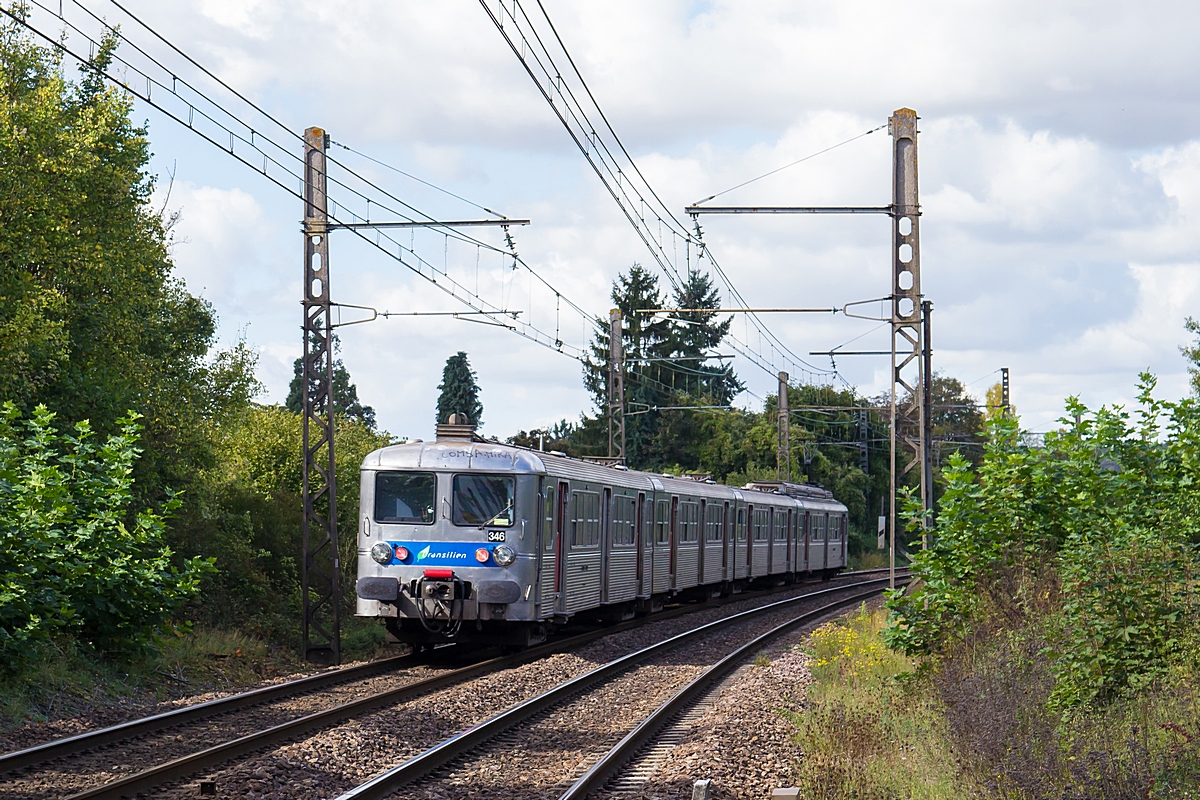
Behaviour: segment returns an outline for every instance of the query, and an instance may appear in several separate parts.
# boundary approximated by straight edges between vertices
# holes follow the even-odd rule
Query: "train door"
[[[539,478],[538,492],[539,510],[537,514],[536,550],[538,554],[535,604],[541,612],[552,593],[554,564],[553,557],[553,488],[548,486],[545,477]]]
[[[811,527],[811,514],[806,510],[803,517],[803,547],[805,570],[811,572],[812,568],[810,557],[809,542]]]
[[[676,572],[678,539],[679,499],[676,495],[671,498],[669,529],[669,585],[672,590],[676,588]]]
[[[730,514],[730,505],[727,500],[723,506],[723,513],[721,527],[722,571],[721,576],[722,580],[729,580],[731,577],[729,570],[729,566],[730,560],[729,553],[732,537],[730,533],[732,526],[732,518]]]
[[[828,534],[827,529],[828,517],[828,513],[818,513],[815,518],[816,534],[814,538],[819,544],[821,561],[820,567],[823,571],[828,565]]]
[[[842,554],[841,567],[848,567],[848,516],[843,514],[841,518],[842,540]]]
[[[558,496],[556,505],[554,525],[554,538],[555,568],[554,590],[556,598],[555,611],[564,611],[566,598],[566,551],[567,543],[564,534],[566,527],[569,508],[568,504],[570,495],[568,482],[560,482],[558,486]]]
[[[773,575],[776,555],[775,528],[778,523],[778,515],[779,509],[775,508],[769,508],[767,515],[767,531],[768,533],[766,565],[766,574]]]
[[[637,497],[635,528],[636,569],[635,577],[636,587],[636,593],[639,597],[646,593],[644,589],[644,574],[645,560],[644,556],[645,528],[646,497],[645,493],[639,493]]]
[[[754,577],[754,505],[748,504],[746,507],[746,522],[745,527],[746,531],[745,535],[746,543],[746,577],[750,578]]]
[[[669,563],[670,525],[670,501],[666,499],[659,499],[656,492],[654,503],[652,563],[651,567],[652,579],[652,592],[656,594],[668,591],[670,587]]]
[[[747,507],[739,503],[736,510],[736,518],[734,535],[733,558],[733,578],[740,578],[746,575],[746,554],[742,551],[748,547],[746,519]]]
[[[602,604],[608,602],[609,588],[609,568],[612,542],[611,527],[612,489],[607,487],[602,490],[601,500],[600,543],[601,562],[600,569],[601,583],[600,587]]]
[[[788,509],[787,514],[785,534],[785,572],[790,573],[794,571],[793,564],[794,536],[795,515],[793,509]]]
[[[699,506],[698,531],[697,577],[696,584],[702,586],[705,582],[705,558],[707,546],[708,534],[707,501],[701,498]]]

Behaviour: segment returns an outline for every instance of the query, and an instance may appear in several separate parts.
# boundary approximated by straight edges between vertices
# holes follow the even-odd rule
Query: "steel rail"
[[[724,677],[748,656],[778,637],[801,625],[811,622],[833,611],[878,594],[879,588],[844,598],[803,614],[772,629],[743,645],[700,674],[638,725],[595,764],[561,796],[558,800],[580,800],[592,792],[600,789],[631,759],[657,736],[671,721],[708,691],[711,685]]]
[[[154,787],[277,742],[281,742],[312,729],[335,724],[338,712],[346,712],[346,718],[378,708],[402,702],[409,698],[574,647],[654,621],[670,619],[704,609],[771,594],[773,589],[729,595],[716,604],[704,603],[678,606],[649,616],[550,642],[512,655],[495,658],[407,684],[367,698],[327,709],[203,750],[113,782],[69,796],[71,800],[86,798],[118,798]],[[414,656],[404,655],[320,674],[206,702],[5,754],[0,759],[0,774],[62,758],[102,746],[285,697],[399,668]],[[842,577],[872,574],[887,570],[875,569],[843,573]]]
[[[188,706],[25,748],[0,755],[0,775],[172,727],[288,697],[398,669],[414,661],[414,656],[409,654],[330,671]],[[674,608],[651,616],[638,622],[668,619],[709,605]],[[628,622],[579,636],[589,637],[622,631],[634,626]],[[592,640],[575,637],[551,643],[560,647],[576,646]],[[731,601],[755,597],[755,593],[731,594]],[[843,573],[843,577],[871,574],[879,569]],[[535,648],[522,654],[535,659],[540,653],[533,655]]]
[[[512,707],[447,739],[435,746],[339,796],[336,800],[375,800],[386,797],[404,785],[424,777],[476,747],[547,709],[560,704],[600,681],[619,675],[638,663],[721,628],[818,596],[874,584],[886,583],[887,578],[873,580],[815,591],[762,606],[707,623],[616,659]],[[856,595],[844,602],[851,602],[866,595]]]
[[[301,693],[398,669],[414,659],[408,654],[354,666],[324,672],[304,678],[265,687],[172,710],[0,755],[0,774],[24,768],[74,754],[103,745],[137,737],[152,732]]]

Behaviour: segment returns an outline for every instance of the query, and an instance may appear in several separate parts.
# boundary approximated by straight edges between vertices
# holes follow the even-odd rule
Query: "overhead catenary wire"
[[[170,76],[171,85],[156,79],[123,57],[114,54],[113,60],[144,79],[146,91],[139,91],[137,82],[96,68],[90,58],[85,58],[61,40],[37,28],[29,20],[0,9],[6,16],[80,64],[84,68],[98,73],[110,82],[146,103],[260,174],[291,195],[303,201],[303,177],[259,146],[270,145],[291,161],[302,164],[303,159],[267,135],[257,131],[203,92],[185,81],[118,30],[77,2],[71,1],[109,32]],[[504,314],[504,310],[476,297],[478,303],[471,302],[462,294],[470,294],[459,284],[442,276],[441,282],[432,274],[426,275],[421,267],[428,267],[431,273],[438,272],[412,249],[407,250],[416,264],[410,263],[403,256],[404,247],[385,233],[377,231],[374,240],[357,230],[352,230],[358,237],[476,311],[489,315]],[[521,330],[505,325],[520,335],[578,360],[583,356],[583,346],[565,345],[528,323],[521,323]],[[228,90],[296,139],[295,135],[275,118],[254,104],[139,20],[133,19]],[[181,84],[247,132],[235,131],[182,96],[177,89]],[[32,4],[61,22],[90,44],[94,53],[100,44],[79,27],[37,0],[30,0]],[[153,99],[154,87],[181,101],[187,107],[187,119]],[[224,133],[221,141],[195,125],[197,115]],[[235,142],[243,143],[264,158],[261,166],[238,151]],[[502,253],[510,252],[468,237],[455,236]],[[578,305],[563,297],[573,310],[590,320]],[[382,238],[397,246],[397,253],[392,253],[381,243]],[[548,283],[525,263],[527,270],[553,291]],[[337,203],[334,199],[335,211],[329,218],[336,223],[343,222],[336,214]],[[289,179],[297,181],[297,188],[291,187]],[[368,196],[355,192],[362,198],[371,202]],[[345,186],[334,179],[333,183]],[[443,282],[452,284],[449,289]]]
[[[392,171],[430,188],[447,195],[496,217],[502,220],[507,218],[506,216],[465,198],[453,192],[389,164],[340,142],[331,139],[330,143],[386,169]]]
[[[867,131],[803,157],[753,178],[721,191],[693,203],[692,205],[696,206],[753,183],[841,147],[887,127],[886,123]]]
[[[539,10],[599,120],[603,123],[600,127],[614,143],[611,148],[598,131],[559,68],[533,22],[519,0],[498,3],[495,11],[487,0],[480,0],[481,5],[584,157],[637,233],[674,289],[680,291],[682,279],[675,261],[668,253],[661,233],[655,236],[651,223],[661,228],[664,224],[687,242],[687,261],[691,262],[691,244],[702,249],[703,245],[669,209],[642,174],[599,105],[541,3]],[[768,330],[767,338],[787,356],[788,362],[815,376],[836,374],[803,361]],[[743,341],[740,353],[767,373],[777,373],[774,363]],[[729,293],[746,305],[729,278],[709,255]],[[760,318],[753,318],[753,326],[761,333],[766,326]],[[617,152],[627,161],[628,171],[618,163]],[[647,206],[653,219],[644,219]],[[644,187],[644,191],[634,185],[635,179]]]
[[[71,1],[111,32],[121,36],[121,40],[128,44],[170,76],[171,87],[167,87],[165,81],[159,81],[149,77],[145,72],[122,58],[118,59],[132,70],[145,76],[147,81],[147,90],[144,94],[134,91],[129,81],[119,79],[112,75],[104,76],[118,85],[122,86],[141,99],[197,133],[214,145],[220,148],[294,195],[299,194],[286,184],[294,179],[299,187],[303,182],[303,177],[287,167],[285,163],[265,152],[259,143],[276,148],[287,163],[302,164],[302,159],[290,148],[282,147],[269,136],[263,134],[241,120],[234,114],[209,97],[202,91],[181,79],[170,69],[106,23],[75,0]],[[285,131],[288,136],[295,139],[301,138],[279,120],[223,81],[212,72],[173,44],[143,21],[130,13],[121,4],[111,0],[119,8],[138,24],[145,28],[174,51],[178,53],[214,81],[262,115],[273,124]],[[396,260],[437,285],[445,291],[446,289],[432,273],[442,273],[442,280],[446,280],[445,267],[439,270],[420,256],[413,244],[406,248],[390,236],[376,232],[373,242],[356,232],[358,236],[382,251],[388,249],[382,244],[384,239],[397,247]],[[333,174],[329,179],[332,184],[342,187],[367,204],[366,211],[362,216],[347,207],[335,197],[330,198],[335,207],[334,220],[339,219],[336,210],[339,206],[347,211],[354,220],[370,218],[370,205],[375,205],[381,210],[413,221],[413,217],[395,208],[391,208],[350,185]],[[354,178],[413,212],[422,221],[434,223],[431,227],[437,227],[432,217],[422,212],[363,176],[331,155],[328,160]],[[195,108],[193,103],[180,95],[177,89],[177,84],[181,84],[245,129],[245,133],[237,133],[208,114]],[[594,318],[554,287],[540,274],[521,259],[514,255],[514,260],[527,270],[530,276],[556,295],[556,305],[564,304],[587,320],[587,324],[597,325]],[[165,89],[188,105],[188,122],[184,122],[181,116],[172,113],[162,105],[151,100],[151,83]],[[210,135],[196,128],[192,123],[194,115],[198,112],[202,118],[207,119],[228,135],[230,143],[228,147]],[[672,215],[645,180],[630,157],[629,160],[634,172],[640,178],[655,201],[666,212],[665,219],[668,226],[673,228],[678,227],[682,233],[687,235],[681,224]],[[503,253],[510,252],[456,231],[444,231],[448,239],[453,238],[457,241],[473,243],[479,248],[486,248],[492,251]],[[750,361],[766,371],[773,372],[763,360],[763,356],[743,342],[739,352]],[[262,168],[237,152],[234,141],[246,144],[263,158]],[[558,334],[552,338],[543,334],[547,342],[552,342],[552,349],[562,350],[563,346]],[[626,176],[618,167],[617,178],[625,197],[628,197],[628,180],[623,182],[619,179]],[[768,339],[774,339],[781,350],[787,351],[771,332],[767,331]],[[665,216],[654,211],[657,223],[661,228]],[[453,296],[459,297],[457,289],[462,287],[455,281],[455,288],[448,292]],[[625,156],[629,158],[628,152],[618,140],[618,147]],[[53,14],[50,9],[34,0],[34,3],[48,13]],[[717,266],[718,270],[726,284],[732,289],[732,285]],[[72,52],[70,55],[83,63],[87,63],[84,59]],[[86,36],[77,26],[66,23],[80,34]],[[405,250],[415,264],[409,263],[403,254]],[[605,124],[616,139],[615,133],[604,117]],[[390,169],[405,174],[403,170],[383,164]],[[278,174],[281,170],[288,180],[282,179]],[[276,174],[272,174],[271,166],[277,167]],[[372,158],[356,151],[350,151],[365,157]],[[756,329],[760,327],[760,321],[755,320]],[[422,270],[427,270],[432,274],[424,275]],[[495,214],[485,207],[479,206],[490,213]],[[377,159],[371,159],[377,163],[384,164]],[[473,293],[478,299],[478,289]],[[603,116],[602,112],[597,105],[597,111]],[[788,361],[794,364],[790,358],[783,356]],[[351,150],[347,146],[341,145],[344,149]],[[581,352],[582,348],[575,348],[577,352]],[[469,203],[465,198],[457,198]],[[690,249],[690,236],[687,244]],[[555,30],[555,36],[561,41]]]
[[[439,226],[431,215],[426,214],[358,173],[335,158],[327,155],[327,161],[331,162],[368,186],[407,208],[415,214],[416,218],[380,203],[376,200],[374,204],[386,211],[409,221],[431,222],[430,227],[440,229],[449,237],[497,252],[509,253],[536,279],[556,294],[562,294],[527,263],[509,251],[495,246],[445,226]],[[130,12],[116,0],[108,0],[148,32],[201,71],[207,76],[281,129],[289,136],[303,143],[303,137],[293,131],[289,127],[220,78],[141,19]],[[77,0],[70,0],[112,34],[117,36],[165,72],[171,75],[173,84],[179,81],[231,119],[237,121],[252,133],[248,144],[253,147],[254,129],[239,120],[236,116],[189,83],[180,79],[168,68],[114,27],[85,7]],[[338,144],[344,149],[445,193],[502,219],[507,217],[412,175],[343,144]],[[353,193],[367,204],[367,212],[363,219],[369,222],[369,209],[372,199],[333,176],[327,175],[327,180]],[[267,137],[269,142],[289,157],[302,164],[303,160],[291,150],[283,147]],[[78,33],[93,42],[86,34],[59,14],[58,18]],[[567,297],[563,296],[568,305],[579,314],[586,315],[585,311]],[[53,11],[36,0],[31,1],[53,16]],[[144,71],[122,59],[123,63],[144,75]],[[289,171],[291,175],[302,183],[304,178]],[[413,258],[421,258],[411,248]],[[172,87],[171,94],[177,94]],[[230,131],[231,136],[236,135]],[[350,213],[355,213],[347,208]]]

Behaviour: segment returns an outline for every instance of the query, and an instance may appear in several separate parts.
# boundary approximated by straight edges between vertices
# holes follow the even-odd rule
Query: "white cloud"
[[[1200,103],[1186,77],[1200,68],[1194,37],[1200,6],[1178,2],[1005,3],[784,2],[780,0],[582,4],[553,1],[546,6],[599,101],[667,205],[674,209],[871,128],[902,104],[921,112],[922,250],[924,289],[934,303],[934,344],[938,366],[966,380],[1009,365],[1017,404],[1031,421],[1053,419],[1067,394],[1082,393],[1091,404],[1130,396],[1136,370],[1148,366],[1162,374],[1164,391],[1184,391],[1182,319],[1200,313],[1194,275],[1200,256]],[[619,270],[650,257],[595,179],[478,4],[262,0],[171,5],[138,0],[133,10],[296,129],[322,123],[334,136],[508,215],[533,218],[533,227],[514,230],[521,255],[566,296],[596,315],[608,309],[608,286]],[[189,285],[215,302],[226,335],[249,323],[273,398],[281,400],[298,346],[299,214],[296,203],[201,142],[170,134],[171,146],[190,149],[171,205],[184,206],[177,258]],[[458,349],[468,350],[483,385],[489,432],[501,434],[574,415],[587,406],[577,364],[501,330],[449,319],[398,319],[342,329],[343,354],[365,398],[397,434],[427,435],[443,360]],[[888,291],[888,223],[882,218],[704,217],[705,237],[750,304],[837,305]],[[890,140],[881,132],[722,197],[732,203],[885,204],[890,196]],[[440,291],[344,234],[334,237],[334,294],[344,301],[399,310],[460,308]],[[486,250],[480,253],[479,293],[576,345],[587,339],[579,318]],[[831,316],[771,317],[770,324],[797,354],[828,349],[871,330],[874,324]],[[342,152],[334,154],[429,213],[460,217],[481,212]],[[424,257],[474,291],[476,248],[423,233],[414,238]],[[867,392],[880,391],[888,376],[876,358],[843,358],[838,366]],[[738,368],[760,396],[774,389],[770,376],[741,361]],[[882,329],[853,344],[864,351],[887,347]],[[479,239],[499,245],[500,232],[476,228]],[[167,125],[148,110],[155,132]]]

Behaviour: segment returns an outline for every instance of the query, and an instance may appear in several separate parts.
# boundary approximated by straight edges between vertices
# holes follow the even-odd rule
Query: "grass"
[[[891,800],[895,798],[920,798],[924,800],[951,800],[979,795],[957,768],[946,723],[928,687],[928,678],[916,662],[887,648],[880,637],[887,614],[863,606],[854,614],[816,629],[804,648],[812,658],[810,666],[815,682],[808,687],[808,708],[802,713],[789,715],[798,727],[797,740],[804,753],[796,780],[803,797],[824,800]]]
[[[849,568],[852,570],[861,570],[885,568],[889,565],[888,555],[888,551],[870,550],[864,550],[863,552],[849,556]],[[898,569],[901,564],[897,564]]]
[[[95,709],[120,705],[150,705],[163,700],[214,691],[232,691],[270,679],[314,670],[315,666],[304,662],[293,648],[250,632],[198,626],[187,632],[162,637],[155,653],[130,661],[114,661],[82,647],[69,637],[61,637],[41,647],[28,671],[0,678],[0,728],[11,728],[27,723],[72,716]],[[401,653],[394,645],[385,645],[383,628],[367,619],[343,619],[342,648],[344,663]]]
[[[1045,642],[1035,626],[1018,631],[1000,629],[971,638],[961,649],[938,660],[923,663],[887,649],[880,635],[886,623],[885,611],[863,608],[815,630],[804,646],[814,680],[807,690],[808,708],[802,713],[789,715],[798,728],[797,739],[805,755],[798,768],[797,784],[806,798],[840,800],[987,798],[997,800],[1125,800],[1200,800],[1200,630],[1180,647],[1180,654],[1154,685],[1099,706],[1055,712],[1048,703],[1054,679]]]

